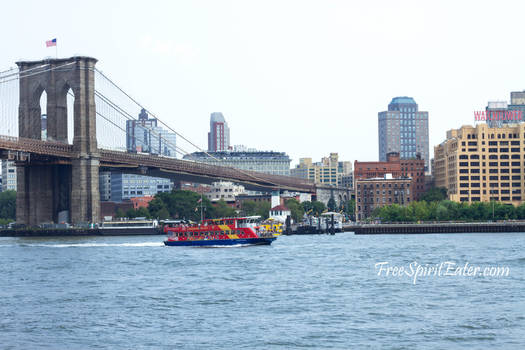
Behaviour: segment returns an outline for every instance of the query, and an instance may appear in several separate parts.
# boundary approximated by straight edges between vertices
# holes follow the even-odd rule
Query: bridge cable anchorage
[[[115,111],[129,120],[137,120],[123,109],[101,93],[97,90],[95,90],[95,95],[108,105]],[[148,126],[144,125],[140,125],[145,129],[149,130],[158,140],[163,140],[167,144],[171,146],[176,152],[182,155],[190,154],[179,146],[178,146],[167,139]],[[116,123],[109,121],[110,120],[100,113],[96,113],[106,120],[110,122],[115,126],[126,133],[126,130],[116,124]],[[138,136],[135,136],[135,139],[138,140]]]
[[[163,125],[178,136],[200,151],[204,153],[213,159],[219,162],[222,162],[222,159],[219,159],[213,156],[189,140],[181,134],[172,128],[170,126],[160,119],[153,113],[147,109],[141,104],[127,93],[108,77],[106,75],[96,68],[95,67],[95,71],[97,72],[110,83],[122,93],[137,105],[142,108],[148,113],[156,119]],[[228,167],[240,172],[246,175],[251,177],[256,180],[269,182],[269,183],[279,187],[279,185],[273,182],[266,180],[260,178],[254,174],[249,172],[246,172],[238,168]]]

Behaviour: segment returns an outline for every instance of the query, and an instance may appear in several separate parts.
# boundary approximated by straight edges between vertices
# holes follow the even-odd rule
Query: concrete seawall
[[[345,231],[353,231],[356,235],[369,234],[419,234],[442,233],[481,233],[485,232],[489,233],[506,232],[525,232],[525,222],[487,222],[482,223],[447,223],[409,224],[371,224],[351,226],[345,227]]]

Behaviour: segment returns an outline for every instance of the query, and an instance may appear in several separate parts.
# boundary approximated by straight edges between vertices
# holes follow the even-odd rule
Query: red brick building
[[[387,174],[392,174],[392,178],[406,178],[408,177],[412,179],[411,188],[413,195],[413,200],[419,200],[420,196],[425,192],[425,172],[424,174],[425,161],[419,156],[415,159],[400,159],[399,153],[395,152],[387,153],[387,162],[361,162],[356,160],[354,163],[354,182],[357,183],[357,180],[361,179],[382,178]]]
[[[133,204],[133,208],[136,210],[142,207],[147,208],[149,204],[149,202],[153,200],[155,198],[152,196],[147,195],[149,196],[138,197],[130,198],[130,200]]]
[[[382,178],[360,179],[355,180],[356,202],[356,206],[355,213],[357,222],[370,217],[375,209],[381,207],[388,205],[397,204],[404,206],[409,204],[414,196],[411,190],[412,179],[408,178],[392,178],[388,175]]]

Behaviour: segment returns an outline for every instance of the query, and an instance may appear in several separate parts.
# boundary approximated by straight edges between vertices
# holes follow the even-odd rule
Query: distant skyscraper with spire
[[[218,112],[213,112],[215,113],[211,113],[210,120],[210,131],[208,134],[208,151],[210,152],[227,151],[230,147],[230,131],[228,126],[222,113]]]

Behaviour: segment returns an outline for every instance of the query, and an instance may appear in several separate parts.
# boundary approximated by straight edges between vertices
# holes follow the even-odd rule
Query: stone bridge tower
[[[70,165],[58,160],[32,161],[17,164],[17,222],[31,225],[62,220],[74,223],[98,222],[100,208],[99,197],[99,158],[96,135],[96,115],[94,95],[94,71],[97,60],[90,57],[74,57],[66,59],[51,59],[27,62],[17,62],[20,74],[19,138],[41,139],[41,117],[40,98],[44,90],[47,96],[47,141],[68,143],[67,93],[71,89],[74,95],[74,115],[73,158]]]

